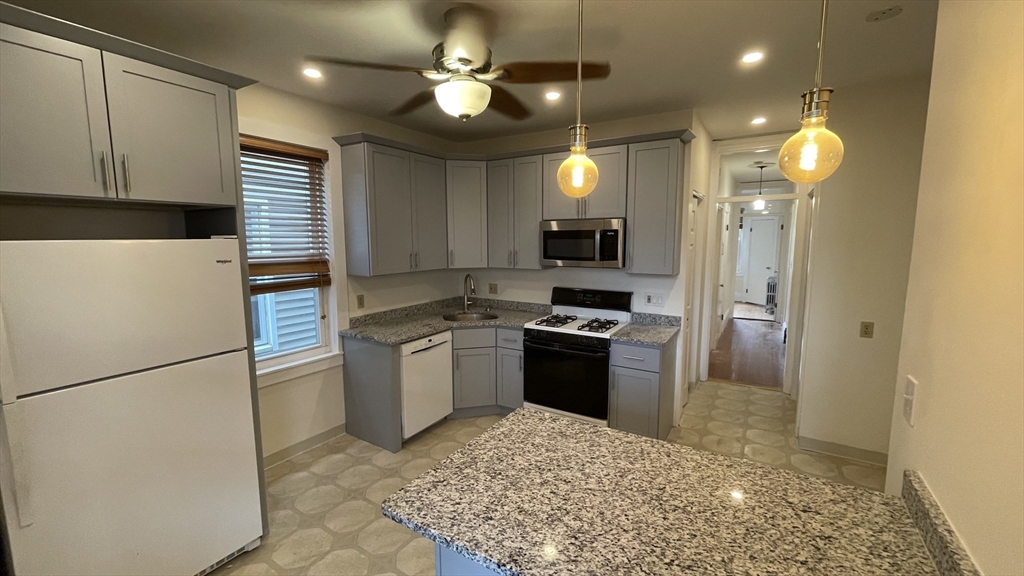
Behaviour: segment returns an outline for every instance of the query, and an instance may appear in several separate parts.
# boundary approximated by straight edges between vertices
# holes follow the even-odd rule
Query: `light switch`
[[[903,416],[906,422],[912,427],[914,426],[914,408],[916,397],[919,391],[919,384],[913,376],[907,374],[905,385],[903,400]]]

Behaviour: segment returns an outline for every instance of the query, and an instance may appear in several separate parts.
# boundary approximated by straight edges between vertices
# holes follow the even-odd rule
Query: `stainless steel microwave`
[[[624,268],[625,219],[608,219],[554,220],[541,222],[541,265],[552,267],[564,266],[610,268]]]

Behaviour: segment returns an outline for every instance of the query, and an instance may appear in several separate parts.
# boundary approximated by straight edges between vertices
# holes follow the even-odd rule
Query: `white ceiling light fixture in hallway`
[[[580,198],[587,196],[593,191],[597,184],[599,175],[596,164],[586,155],[588,126],[581,124],[582,73],[583,35],[583,0],[578,0],[578,36],[577,81],[576,124],[570,127],[570,155],[560,166],[556,174],[556,180],[561,191],[569,197]]]
[[[766,205],[766,201],[761,198],[763,190],[763,175],[764,169],[774,164],[760,161],[750,165],[751,168],[756,168],[760,170],[759,174],[758,191],[758,198],[753,203],[753,209],[757,211],[765,210]]]
[[[804,104],[801,119],[802,129],[784,144],[779,154],[779,166],[784,175],[790,180],[797,183],[816,183],[828,177],[841,165],[844,153],[844,146],[839,137],[826,128],[827,112],[832,88],[821,88],[825,36],[827,20],[829,0],[823,0],[816,75],[815,76],[815,88],[803,93]]]

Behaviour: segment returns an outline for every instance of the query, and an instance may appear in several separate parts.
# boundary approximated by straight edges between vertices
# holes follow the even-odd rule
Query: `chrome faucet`
[[[475,282],[471,274],[467,274],[464,279],[464,305],[463,312],[469,312],[468,306],[473,303],[468,300],[469,295],[476,295],[476,289]]]

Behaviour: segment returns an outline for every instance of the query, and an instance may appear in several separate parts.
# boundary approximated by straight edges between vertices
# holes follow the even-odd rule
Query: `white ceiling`
[[[569,126],[574,118],[573,83],[557,85],[566,95],[554,104],[542,99],[547,85],[505,85],[535,112],[532,118],[517,123],[490,110],[463,124],[432,104],[404,117],[389,117],[386,113],[431,83],[411,73],[329,68],[319,82],[302,76],[303,55],[314,54],[430,68],[432,47],[442,39],[443,13],[454,1],[171,0],[7,0],[13,3],[168,51],[259,80],[264,84],[458,142]],[[797,128],[801,92],[813,86],[820,2],[806,0],[586,0],[584,59],[611,62],[611,77],[584,85],[583,119],[589,123],[674,110],[698,109],[712,137],[723,138],[791,130]],[[825,84],[836,87],[895,77],[925,75],[930,69],[937,5],[935,0],[902,0],[903,14],[891,20],[868,24],[865,15],[901,0],[835,0],[831,3],[825,62]],[[529,60],[575,60],[575,0],[491,0],[483,3],[498,16],[497,36],[491,45],[494,63]],[[753,66],[739,64],[740,57],[752,48],[766,52],[764,62]],[[766,116],[766,124],[751,126],[753,116]]]

